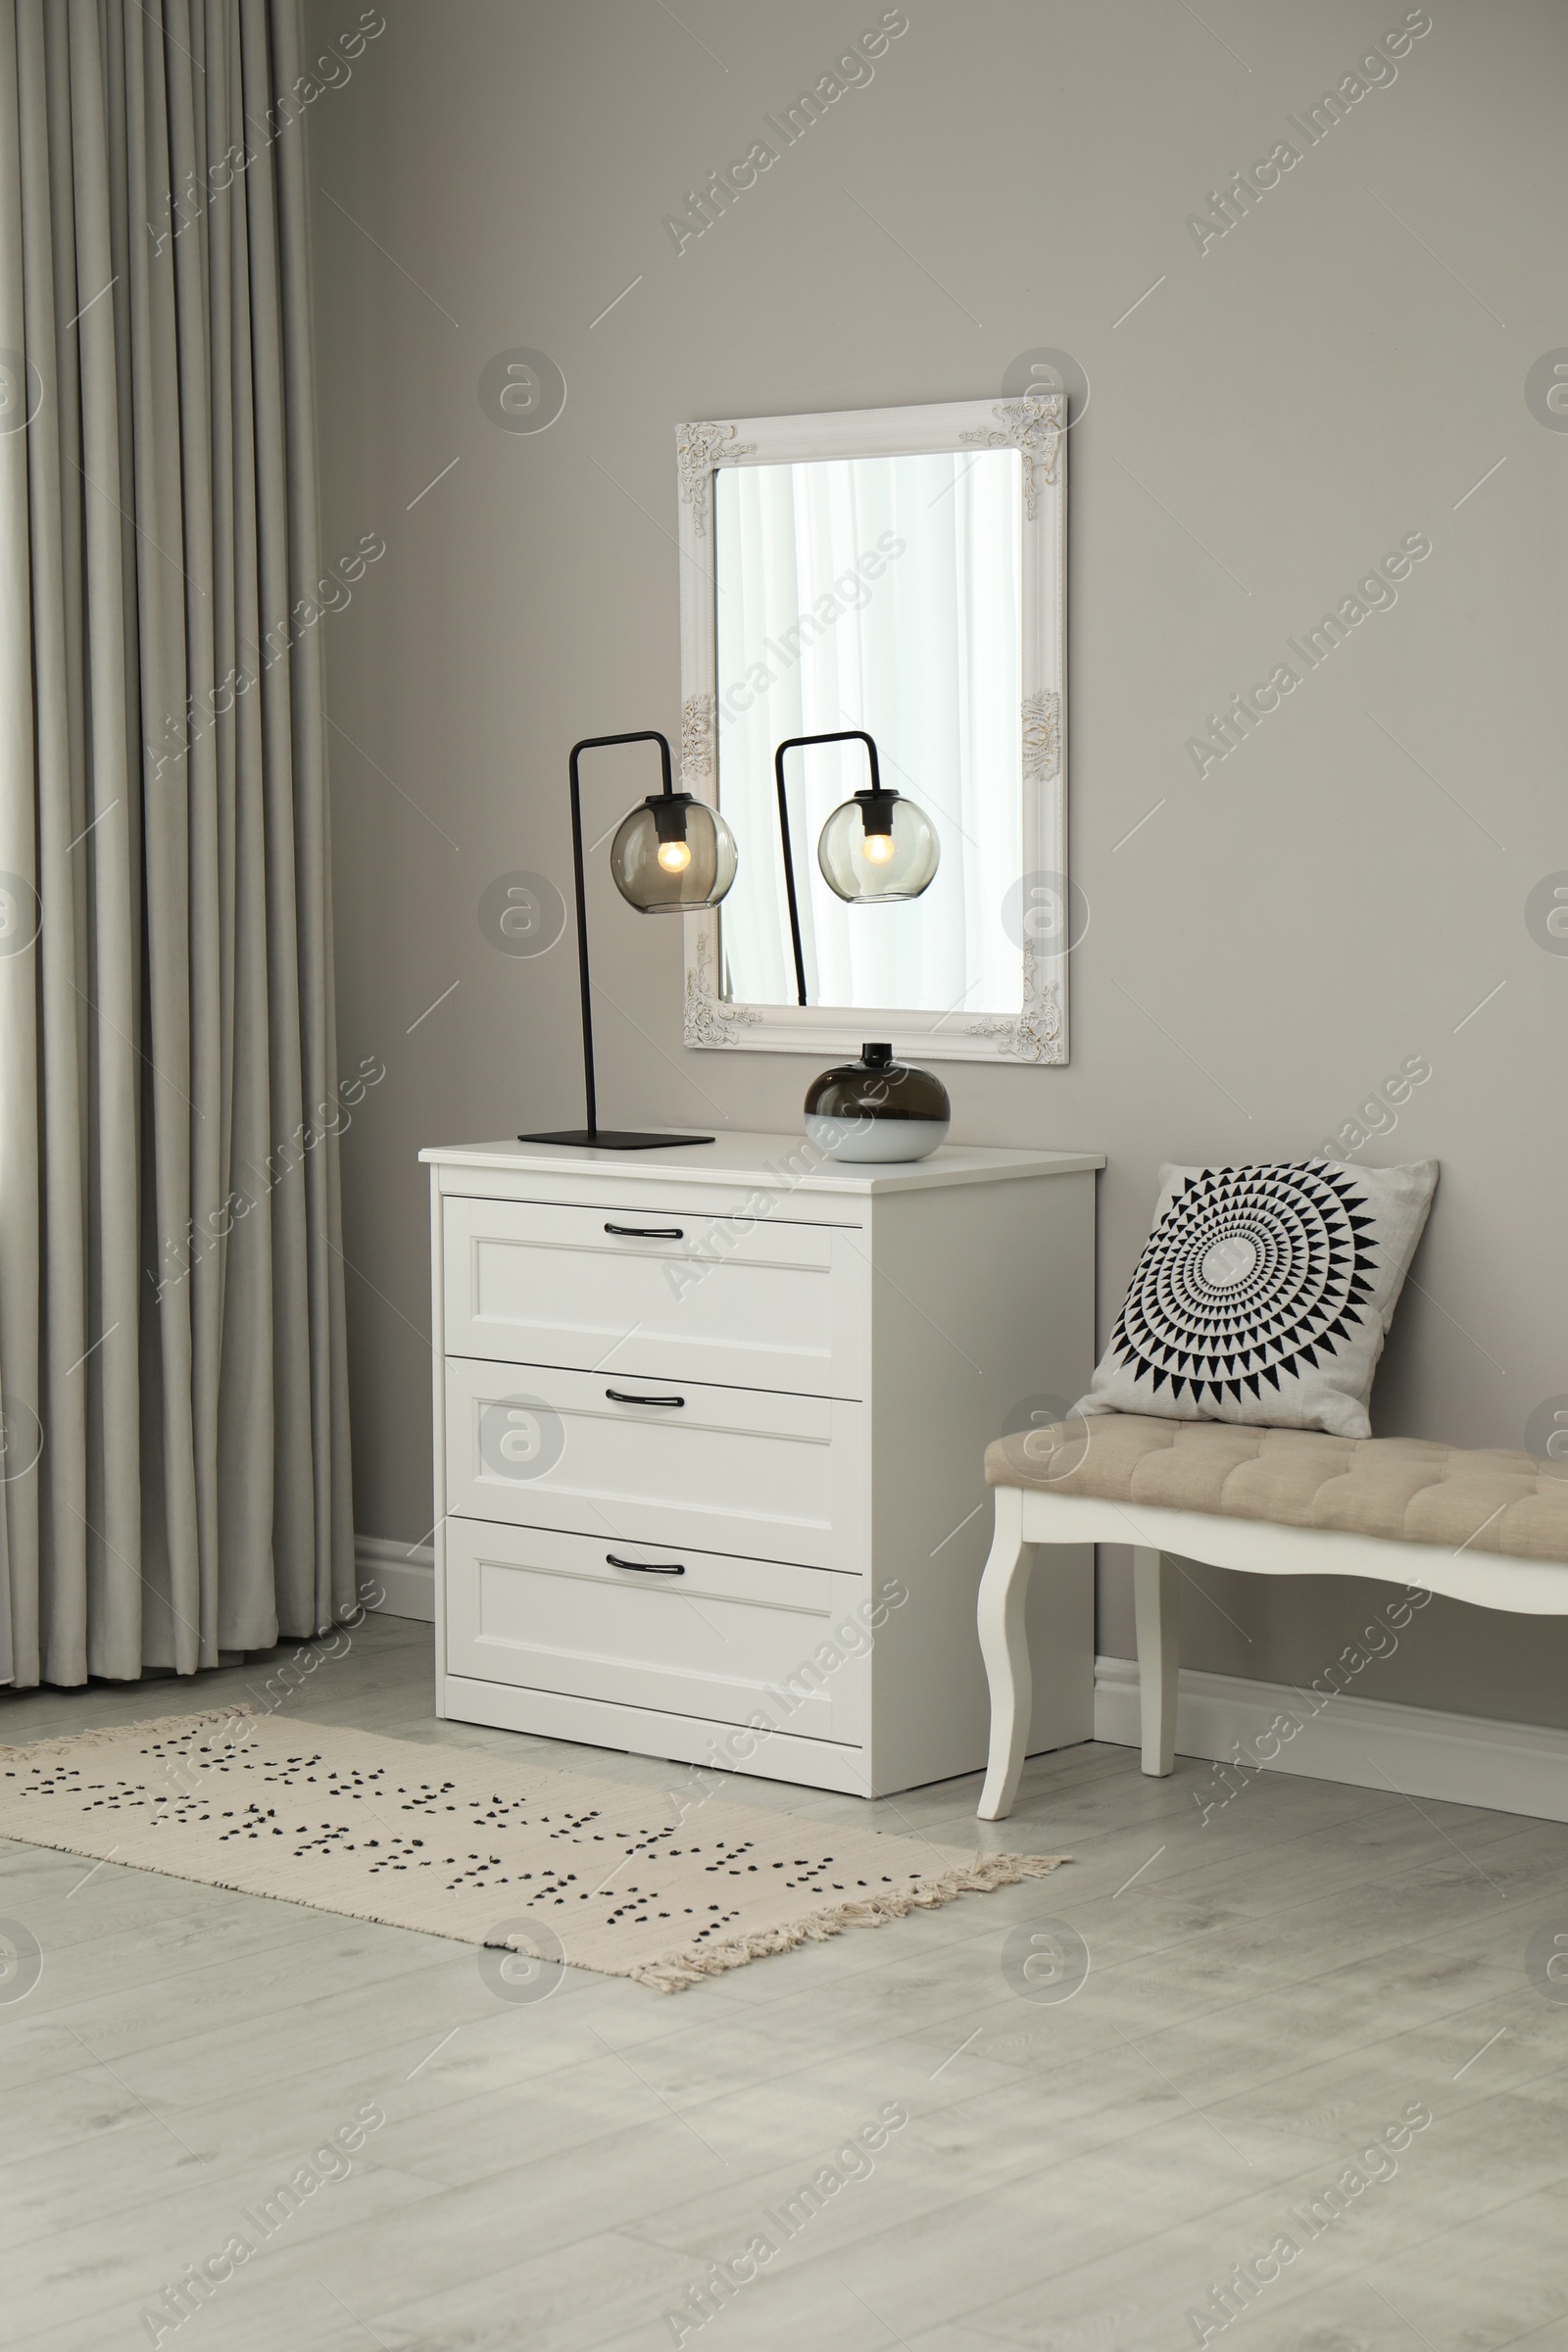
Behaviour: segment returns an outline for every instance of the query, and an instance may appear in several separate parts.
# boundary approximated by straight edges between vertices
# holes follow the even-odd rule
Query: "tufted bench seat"
[[[997,1490],[995,1538],[979,1592],[979,1630],[993,1702],[990,1760],[979,1815],[999,1820],[1010,1810],[1022,1765],[1032,1697],[1024,1611],[1034,1545],[1118,1540],[1133,1544],[1144,1771],[1163,1775],[1173,1768],[1178,1651],[1174,1584],[1164,1553],[1250,1572],[1375,1577],[1514,1612],[1568,1615],[1568,1474],[1526,1453],[1504,1449],[1464,1450],[1412,1439],[1347,1439],[1308,1432],[1104,1412],[998,1440],[986,1452],[986,1480]]]

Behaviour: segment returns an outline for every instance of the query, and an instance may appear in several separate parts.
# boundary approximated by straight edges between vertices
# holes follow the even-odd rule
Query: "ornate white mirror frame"
[[[1067,846],[1065,781],[1065,551],[1066,394],[1049,391],[1000,403],[988,400],[893,409],[681,424],[677,429],[681,603],[683,789],[716,806],[718,781],[715,474],[719,468],[851,458],[891,457],[1010,448],[1020,452],[1022,577],[1019,720],[1022,779],[1017,1002],[1005,1011],[972,1007],[947,1012],[731,1002],[718,994],[720,909],[686,918],[685,1045],[835,1055],[858,1053],[864,1038],[885,1036],[921,1057],[1061,1064],[1067,1061]],[[815,862],[802,844],[797,860]]]

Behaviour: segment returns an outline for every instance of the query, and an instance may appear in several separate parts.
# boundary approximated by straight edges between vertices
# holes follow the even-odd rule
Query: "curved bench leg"
[[[995,1537],[979,1588],[977,1615],[980,1642],[990,1690],[991,1719],[988,1770],[977,1813],[984,1821],[1004,1819],[1011,1810],[1022,1769],[1032,1710],[1032,1678],[1024,1620],[1035,1548],[1022,1535],[1023,1493],[1019,1488],[995,1489]]]
[[[1143,1772],[1156,1777],[1173,1772],[1179,1651],[1178,1596],[1174,1575],[1168,1571],[1160,1550],[1137,1545],[1133,1549],[1136,1641],[1139,1666]]]

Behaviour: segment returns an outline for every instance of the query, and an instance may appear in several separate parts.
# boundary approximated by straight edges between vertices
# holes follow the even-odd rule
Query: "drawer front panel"
[[[864,1407],[828,1398],[447,1358],[447,1510],[470,1517],[564,1530],[612,1543],[633,1539],[854,1572],[865,1561]]]
[[[455,1674],[734,1725],[759,1712],[796,1736],[859,1743],[866,1722],[864,1662],[834,1642],[844,1661],[827,1669],[812,1657],[838,1624],[848,1623],[861,1588],[851,1580],[768,1562],[636,1545],[624,1548],[551,1531],[453,1520],[447,1530],[446,1608],[448,1665]],[[606,1550],[667,1568],[679,1559],[684,1576],[644,1574],[609,1564]]]
[[[445,1325],[447,1352],[529,1364],[664,1375],[817,1396],[861,1394],[860,1317],[845,1310],[844,1288],[855,1285],[854,1234],[832,1227],[755,1220],[749,1225],[680,1208],[612,1210],[458,1198],[445,1201]]]

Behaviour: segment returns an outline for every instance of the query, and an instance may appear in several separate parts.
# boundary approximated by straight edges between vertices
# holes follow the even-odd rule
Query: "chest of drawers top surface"
[[[702,1181],[732,1188],[788,1191],[805,1203],[836,1198],[852,1202],[881,1195],[1099,1169],[1105,1165],[1103,1153],[946,1145],[921,1161],[903,1163],[850,1163],[827,1160],[799,1134],[730,1131],[707,1145],[674,1144],[666,1150],[621,1152],[501,1141],[424,1150],[419,1158],[435,1168],[442,1192],[513,1193],[517,1179],[590,1181],[598,1189],[607,1184],[624,1194]]]

